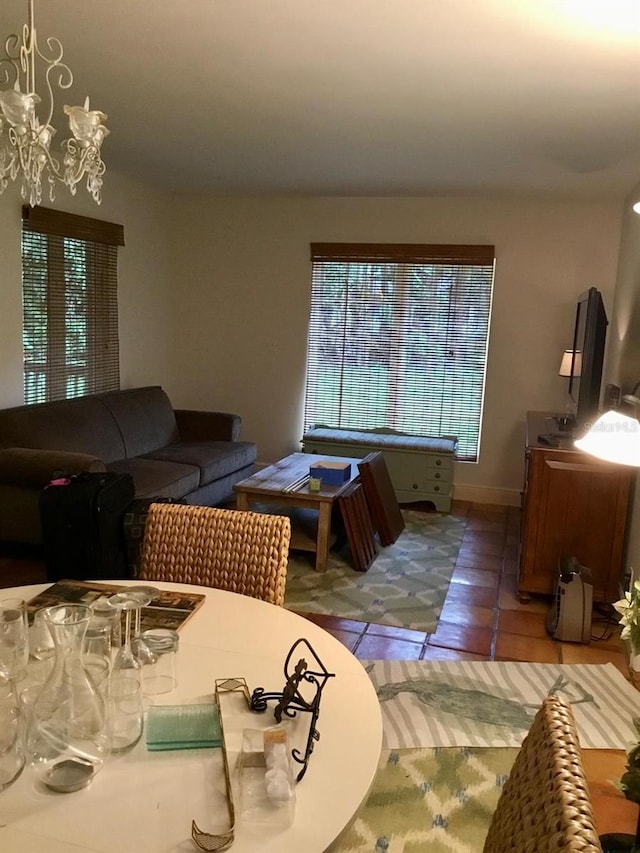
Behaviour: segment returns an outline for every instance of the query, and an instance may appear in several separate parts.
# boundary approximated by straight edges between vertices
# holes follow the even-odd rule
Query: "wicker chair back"
[[[284,598],[291,529],[289,517],[215,508],[174,504],[152,504],[149,509],[144,536],[140,577],[151,581],[156,580],[203,585],[243,594],[281,606]]]
[[[593,813],[582,763],[579,743],[571,708],[558,696],[553,695],[546,698],[534,719],[532,726],[523,743],[497,805],[484,846],[484,853],[593,853],[602,853],[602,847],[595,829]]]

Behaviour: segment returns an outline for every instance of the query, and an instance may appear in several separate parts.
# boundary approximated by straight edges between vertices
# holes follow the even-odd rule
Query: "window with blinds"
[[[22,225],[23,329],[25,403],[36,403],[119,389],[119,348],[117,292],[117,249],[124,244],[123,228],[119,225],[39,207],[32,208],[24,206]]]
[[[439,245],[328,244],[311,244],[312,286],[304,421],[306,430],[315,424],[356,429],[387,428],[419,436],[458,436],[458,458],[472,462],[478,459],[492,297],[495,252],[493,246]]]

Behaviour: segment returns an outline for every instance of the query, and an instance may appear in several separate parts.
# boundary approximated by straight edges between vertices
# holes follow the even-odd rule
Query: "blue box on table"
[[[328,461],[324,461],[310,465],[309,473],[311,478],[315,478],[320,479],[323,485],[332,485],[339,486],[349,481],[351,477],[351,463],[344,463]]]

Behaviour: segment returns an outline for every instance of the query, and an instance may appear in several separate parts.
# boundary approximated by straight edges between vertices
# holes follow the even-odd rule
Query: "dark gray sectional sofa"
[[[256,444],[239,440],[241,419],[238,415],[211,411],[174,410],[165,392],[157,385],[48,403],[17,407],[0,411],[0,541],[38,544],[41,539],[38,503],[40,492],[58,470],[73,474],[82,471],[110,471],[131,473],[137,498],[160,496],[185,499],[186,503],[213,506],[232,498],[234,484],[253,473],[256,456]]]

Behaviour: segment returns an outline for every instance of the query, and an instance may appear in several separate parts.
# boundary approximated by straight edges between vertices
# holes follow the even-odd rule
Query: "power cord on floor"
[[[610,605],[596,605],[594,609],[594,613],[592,617],[592,625],[595,623],[604,623],[604,628],[601,634],[598,636],[592,634],[591,639],[593,642],[602,641],[610,639],[613,634],[618,621],[616,612],[612,609]]]

